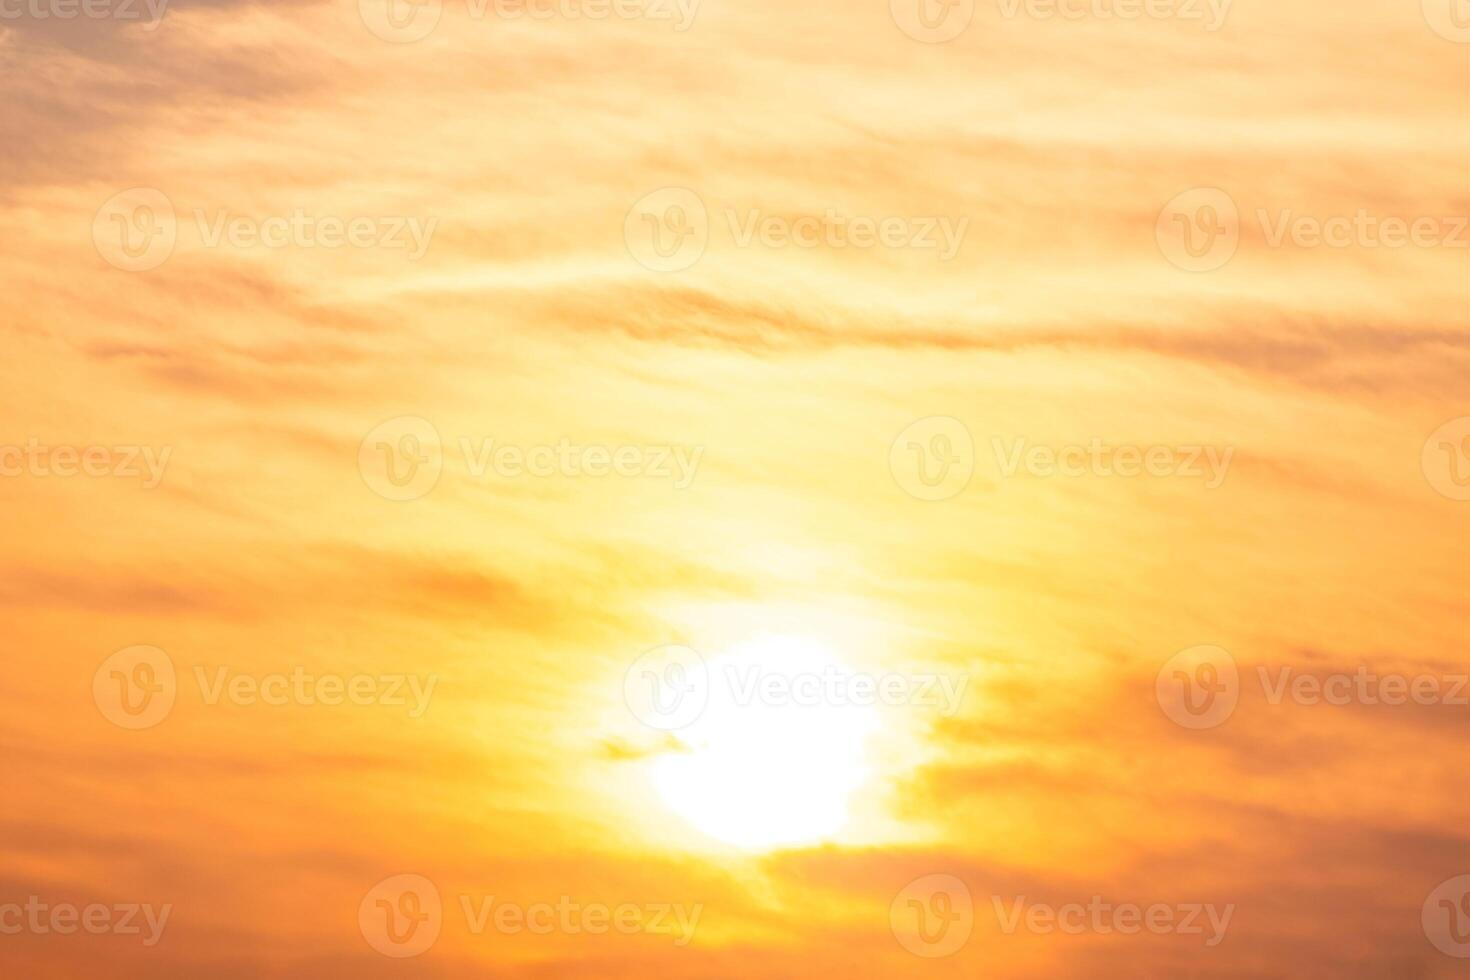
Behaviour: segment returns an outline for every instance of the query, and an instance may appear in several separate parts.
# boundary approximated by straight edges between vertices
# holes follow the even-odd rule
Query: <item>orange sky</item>
[[[1465,542],[1470,520],[1470,191],[1470,12],[1448,0],[1270,3],[1260,0],[820,0],[274,1],[133,2],[0,0],[0,254],[0,504],[4,806],[0,808],[0,973],[26,978],[937,977],[1460,977],[1470,946],[1470,809],[1456,762],[1469,719]],[[1158,928],[1119,929],[1118,908],[1161,909]],[[65,923],[101,906],[95,931]]]

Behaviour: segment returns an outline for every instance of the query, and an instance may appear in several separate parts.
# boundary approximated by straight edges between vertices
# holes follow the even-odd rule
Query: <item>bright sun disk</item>
[[[870,775],[864,743],[878,724],[874,708],[849,704],[840,692],[852,672],[817,644],[783,639],[752,642],[708,663],[710,701],[698,720],[677,734],[690,751],[661,756],[652,764],[651,781],[664,803],[703,833],[722,841],[749,848],[811,843],[830,838],[849,822],[849,800]]]

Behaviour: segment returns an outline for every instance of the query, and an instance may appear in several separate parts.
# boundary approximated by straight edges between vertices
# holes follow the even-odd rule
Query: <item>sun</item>
[[[651,780],[665,805],[707,836],[748,849],[815,843],[832,838],[848,824],[850,800],[871,775],[865,744],[879,724],[875,710],[848,697],[852,672],[817,642],[779,637],[749,642],[707,663],[709,699],[698,719],[676,734],[685,751],[661,756],[652,763]]]

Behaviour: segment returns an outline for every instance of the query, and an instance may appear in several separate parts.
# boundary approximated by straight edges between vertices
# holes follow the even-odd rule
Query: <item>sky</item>
[[[291,0],[0,0],[0,528],[1,648],[0,965],[24,978],[691,978],[1457,977],[1470,957],[1470,812],[1456,756],[1470,728],[1466,532],[1470,527],[1470,190],[1470,9],[1460,0],[1212,0]]]

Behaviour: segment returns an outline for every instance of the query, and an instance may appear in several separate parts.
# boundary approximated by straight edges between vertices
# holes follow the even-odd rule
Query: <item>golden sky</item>
[[[1470,948],[1470,805],[1458,763],[1470,726],[1466,542],[1470,521],[1470,125],[1470,7],[1462,0],[810,0],[0,0],[0,331],[1,694],[0,973],[25,978],[818,978],[1459,977]]]

